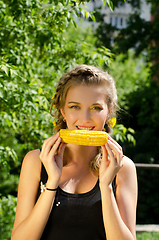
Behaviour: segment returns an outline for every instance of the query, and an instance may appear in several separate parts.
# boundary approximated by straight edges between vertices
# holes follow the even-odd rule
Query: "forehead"
[[[78,85],[80,86],[75,86],[70,88],[68,91],[66,98],[66,102],[72,101],[81,102],[85,102],[85,101],[89,102],[93,102],[106,101],[106,91],[105,86],[99,85],[90,85],[92,86],[84,85]]]

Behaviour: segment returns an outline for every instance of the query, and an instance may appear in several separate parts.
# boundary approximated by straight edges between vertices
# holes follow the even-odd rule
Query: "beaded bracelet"
[[[41,181],[41,188],[40,186],[41,190],[41,193],[45,191],[46,190],[51,191],[55,191],[59,188],[51,189],[46,187],[46,185],[44,185]]]

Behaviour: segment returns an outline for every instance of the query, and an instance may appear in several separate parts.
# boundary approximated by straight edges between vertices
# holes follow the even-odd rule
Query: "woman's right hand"
[[[40,155],[41,162],[42,162],[45,168],[48,175],[47,187],[50,188],[57,188],[58,186],[62,171],[63,163],[63,155],[66,144],[65,143],[61,143],[61,140],[59,132],[57,134],[45,140],[44,141]]]

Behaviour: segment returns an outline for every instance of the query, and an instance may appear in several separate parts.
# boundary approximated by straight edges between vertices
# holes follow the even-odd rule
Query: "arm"
[[[136,230],[135,232],[136,224],[136,216],[137,194],[137,183],[136,170],[134,165],[132,161],[126,157],[122,158],[122,148],[112,139],[108,141],[108,145],[103,147],[103,155],[100,172],[100,184],[102,203],[103,218],[106,234],[108,240],[136,240]],[[114,196],[112,188],[110,184],[115,176],[117,174],[116,183],[116,199]]]
[[[50,214],[54,200],[56,192],[48,191],[43,192],[40,196],[37,202],[36,201],[37,192],[40,180],[41,164],[40,157],[43,162],[46,168],[48,175],[47,187],[52,188],[57,188],[58,184],[61,174],[63,153],[64,149],[64,145],[62,144],[58,151],[58,152],[55,156],[55,153],[59,145],[61,140],[58,135],[56,135],[44,141],[41,154],[39,150],[35,150],[28,153],[25,157],[23,161],[20,177],[18,190],[18,194],[17,209],[11,239],[14,240],[26,239],[35,240],[40,239]]]

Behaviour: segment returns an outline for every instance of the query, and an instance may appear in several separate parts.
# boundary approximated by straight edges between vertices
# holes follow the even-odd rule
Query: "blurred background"
[[[52,95],[54,94],[57,82],[65,71],[79,64],[87,64],[94,65],[108,71],[115,79],[118,92],[118,103],[120,107],[117,117],[117,124],[112,133],[115,139],[123,146],[124,154],[131,158],[135,163],[155,164],[159,164],[159,42],[159,2],[155,0],[121,0],[115,1],[93,0],[81,1],[61,0],[57,1],[45,0],[0,0],[0,130],[1,134],[0,143],[0,239],[5,240],[10,239],[11,232],[15,215],[19,175],[22,161],[27,152],[36,148],[40,148],[44,140],[52,135],[53,123],[54,119],[50,115],[49,111]],[[139,190],[137,217],[137,224],[159,224],[159,196],[158,192],[159,180],[159,168],[143,168],[137,167]],[[150,235],[138,235],[137,239],[159,239],[159,235]]]

